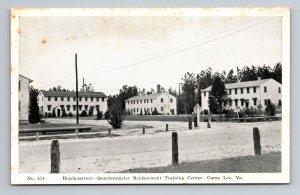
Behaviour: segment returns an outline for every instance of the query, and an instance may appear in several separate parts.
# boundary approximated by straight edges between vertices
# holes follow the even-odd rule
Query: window
[[[142,100],[140,100],[141,105],[142,104]]]
[[[83,98],[79,97],[79,101],[82,101],[82,99]]]
[[[19,92],[21,88],[21,81],[19,79]]]
[[[86,105],[84,106],[86,111],[88,110],[88,105]]]
[[[74,111],[76,111],[76,105],[74,105],[72,106]]]
[[[88,101],[88,97],[85,97],[85,101]]]
[[[206,96],[206,92],[204,92],[204,98]]]
[[[245,100],[241,99],[241,106],[244,106],[244,101]]]
[[[48,111],[51,111],[51,105],[47,105],[48,109]]]
[[[102,96],[102,102],[106,101],[105,100],[104,96],[103,98]]]
[[[232,106],[232,100],[229,100],[229,106]]]
[[[51,101],[51,97],[48,97],[48,101]]]
[[[130,104],[129,100],[127,103]]]
[[[67,105],[67,111],[70,111],[70,105]]]
[[[235,94],[237,94],[237,89],[235,89]]]
[[[76,97],[73,97],[73,101],[76,101]]]
[[[163,98],[161,98],[161,103],[163,103]]]
[[[79,111],[83,110],[82,109],[82,105],[79,105]]]
[[[229,88],[228,93],[231,94],[231,89],[230,90]]]
[[[137,108],[137,112],[139,112],[139,108]]]
[[[91,101],[93,101],[93,97],[91,97]]]
[[[151,103],[153,103],[153,99],[151,99]]]
[[[64,101],[64,97],[61,97],[61,101]]]
[[[99,98],[97,96],[96,101],[99,101]]]
[[[161,111],[163,111],[163,107],[161,107]]]
[[[170,98],[170,102],[172,103],[173,102],[173,98]]]
[[[135,108],[133,110],[135,113]]]
[[[144,103],[146,103],[146,100],[144,100]]]
[[[19,100],[18,108],[19,106],[19,111],[21,111],[21,102]]]
[[[67,97],[67,101],[70,101],[70,97]]]
[[[281,106],[282,104],[281,99],[279,99],[278,104],[278,106]]]
[[[257,99],[253,99],[253,105],[256,106],[257,104]]]
[[[266,94],[267,90],[267,87],[265,85],[264,87],[264,91]]]
[[[55,101],[57,101],[57,97],[55,97]]]
[[[243,94],[243,88],[241,88],[241,94]]]
[[[279,87],[278,90],[279,93],[281,93],[281,87]]]
[[[251,88],[247,87],[247,93],[250,93],[250,89]]]
[[[139,104],[139,101],[137,99],[137,104]]]
[[[266,98],[264,101],[264,102],[265,107],[268,103],[268,100]]]
[[[37,97],[37,101],[39,102],[39,97]]]
[[[147,103],[149,103],[149,100],[147,98]]]
[[[96,108],[97,112],[100,111],[100,106],[98,105],[96,105]]]
[[[256,87],[253,87],[253,92],[256,93]]]
[[[236,108],[238,105],[238,101],[239,100],[235,99],[235,104]]]

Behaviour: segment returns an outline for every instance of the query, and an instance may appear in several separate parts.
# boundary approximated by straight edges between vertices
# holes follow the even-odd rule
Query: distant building
[[[18,94],[19,103],[18,101],[19,113],[19,124],[28,123],[29,110],[29,106],[30,94],[29,85],[33,80],[30,79],[22,75],[19,75]]]
[[[148,114],[152,114],[152,113],[155,109],[161,114],[168,115],[166,114],[175,115],[177,112],[177,108],[176,97],[168,93],[162,93],[160,89],[160,85],[158,85],[157,88],[157,94],[140,95],[132,97],[126,100],[125,101],[125,107],[128,113],[132,115],[139,115],[142,113],[143,115]]]
[[[56,91],[40,91],[40,92],[37,98],[38,103],[41,113],[48,116],[50,112],[52,116],[54,112],[57,117],[62,116],[64,110],[68,116],[71,112],[74,117],[76,114],[76,92]],[[79,110],[79,114],[85,110],[88,115],[96,115],[98,110],[106,113],[107,107],[107,97],[104,93],[100,92],[78,92]]]
[[[276,105],[281,105],[281,84],[273,79],[262,79],[258,78],[258,80],[232,83],[225,84],[225,86],[227,93],[231,99],[228,103],[230,108],[234,109],[236,112],[240,109],[252,107],[257,107],[260,103],[264,109],[269,99],[270,101]],[[209,94],[211,90],[211,86],[201,91],[202,105],[202,110],[206,109],[209,110],[208,102]]]

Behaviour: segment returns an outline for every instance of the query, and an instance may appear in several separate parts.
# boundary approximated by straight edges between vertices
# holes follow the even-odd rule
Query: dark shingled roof
[[[271,79],[260,79],[262,80],[247,81],[243,82],[229,83],[225,84],[225,88],[227,89],[242,88],[250,87],[259,86],[264,83],[270,80],[273,80]],[[206,91],[210,91],[211,90],[211,86],[208,87],[202,90],[202,92]]]
[[[41,91],[42,94],[46,97],[76,97],[76,92],[74,91],[67,92],[65,91]],[[102,98],[102,97],[106,98],[107,96],[102,92],[78,92],[78,96],[81,97],[97,97]]]

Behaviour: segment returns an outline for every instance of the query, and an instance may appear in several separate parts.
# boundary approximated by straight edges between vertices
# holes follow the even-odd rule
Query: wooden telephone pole
[[[75,63],[76,79],[76,124],[79,124],[79,109],[78,94],[78,78],[77,63],[77,52],[75,55]]]

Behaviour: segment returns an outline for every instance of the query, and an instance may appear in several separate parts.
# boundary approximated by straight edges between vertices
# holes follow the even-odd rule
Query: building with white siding
[[[156,109],[160,114],[167,115],[176,115],[177,111],[177,106],[176,97],[168,93],[164,93],[160,91],[160,85],[157,86],[158,89],[156,94],[152,94],[140,95],[132,97],[126,100],[125,101],[125,107],[127,112],[132,115],[140,115],[141,113],[144,115],[151,115],[154,110]]]
[[[76,92],[72,91],[73,92],[59,91],[40,91],[37,99],[40,111],[43,115],[49,115],[49,113],[54,114],[58,117],[62,116],[63,110],[68,116],[70,112],[72,115],[76,115]],[[106,112],[107,108],[107,97],[104,93],[100,92],[78,92],[79,106],[79,114],[85,110],[88,115],[96,115],[98,111]]]
[[[281,91],[281,84],[273,79],[262,79],[258,78],[258,80],[232,83],[224,84],[228,95],[231,100],[228,102],[228,106],[235,111],[237,111],[244,108],[248,108],[252,107],[256,108],[260,103],[263,109],[266,105],[269,99],[273,104],[281,106],[281,98],[282,100]],[[209,94],[211,90],[211,86],[210,86],[203,90],[202,90],[201,94],[202,110],[206,109],[209,110],[209,106],[208,102]]]
[[[18,95],[18,96],[19,102],[18,101],[19,115],[19,123],[28,123],[29,111],[30,89],[28,88],[30,87],[30,83],[34,81],[22,75],[19,75]]]

